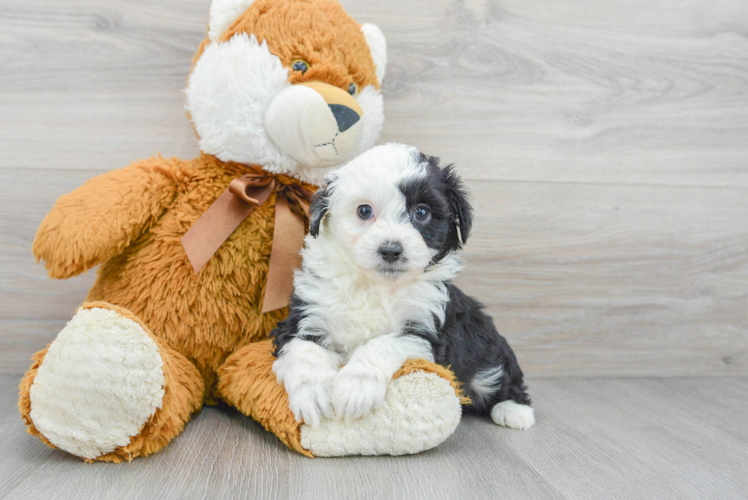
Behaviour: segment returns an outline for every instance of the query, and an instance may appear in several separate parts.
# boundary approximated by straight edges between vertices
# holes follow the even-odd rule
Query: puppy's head
[[[412,147],[399,144],[389,144],[372,149],[330,174],[328,186],[316,194],[310,209],[310,236],[323,240],[337,252],[342,252],[364,273],[374,279],[393,281],[412,278],[420,274],[452,252],[458,250],[468,237],[472,221],[472,210],[465,190],[452,165],[440,168],[438,158],[427,156]]]

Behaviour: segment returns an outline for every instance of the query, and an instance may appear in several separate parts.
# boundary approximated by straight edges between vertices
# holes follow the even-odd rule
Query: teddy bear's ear
[[[213,0],[210,9],[209,31],[208,32],[209,39],[214,42],[220,38],[221,36],[242,13],[248,9],[254,0]]]
[[[385,76],[387,61],[387,45],[385,36],[379,27],[370,23],[364,23],[361,27],[376,67],[376,75],[378,80],[381,85]]]

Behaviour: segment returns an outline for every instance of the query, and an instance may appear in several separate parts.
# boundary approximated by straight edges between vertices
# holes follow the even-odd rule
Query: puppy
[[[496,424],[523,430],[534,425],[534,415],[516,356],[477,301],[465,295],[452,282],[462,267],[458,252],[469,235],[473,215],[465,190],[452,166],[440,168],[438,159],[424,155],[415,148],[395,143],[373,148],[329,175],[327,187],[317,192],[310,207],[310,231],[305,241],[302,268],[296,272],[289,316],[272,331],[277,359],[272,366],[279,382],[284,384],[295,419],[316,427],[322,417],[360,418],[382,405],[389,380],[407,359],[421,358],[451,367],[472,402],[468,410],[490,415]]]

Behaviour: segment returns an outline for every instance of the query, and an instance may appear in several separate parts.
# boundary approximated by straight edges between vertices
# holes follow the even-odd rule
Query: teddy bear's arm
[[[187,163],[177,159],[166,159],[158,157],[136,162],[124,168],[106,173],[90,180],[69,194],[61,196],[38,228],[33,245],[33,251],[38,260],[44,260],[50,276],[56,279],[65,279],[79,274],[120,253],[157,220],[176,195],[179,184],[188,179]]]

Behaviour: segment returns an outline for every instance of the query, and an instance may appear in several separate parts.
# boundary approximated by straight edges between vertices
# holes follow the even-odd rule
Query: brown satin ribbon
[[[300,253],[305,232],[305,223],[302,213],[308,214],[308,206],[312,192],[299,183],[284,183],[277,177],[267,175],[250,173],[233,180],[229,186],[188,231],[182,238],[182,244],[195,272],[199,273],[220,247],[253,210],[267,201],[273,191],[277,191],[274,231],[267,279],[262,307],[263,313],[284,307],[289,303],[293,288],[293,270],[301,265]],[[295,213],[289,200],[296,209]]]

